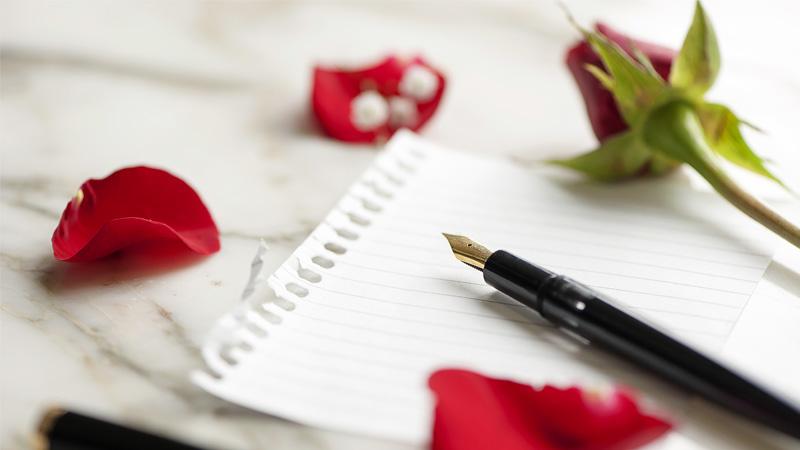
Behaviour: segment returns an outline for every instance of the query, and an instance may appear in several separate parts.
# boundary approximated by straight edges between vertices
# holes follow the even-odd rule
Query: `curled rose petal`
[[[620,114],[612,94],[604,87],[600,83],[595,76],[585,69],[587,64],[603,67],[601,60],[588,43],[584,39],[569,49],[566,58],[566,63],[580,90],[595,135],[601,141],[628,128]],[[672,62],[676,55],[674,50],[650,43],[633,39],[619,32],[604,24],[598,23],[595,30],[606,36],[609,40],[618,45],[631,56],[636,48],[646,55],[662,78],[667,79],[671,68]]]
[[[448,369],[438,371],[430,376],[429,385],[436,396],[436,406],[432,445],[433,450],[473,450],[486,449],[525,450],[548,449],[621,450],[639,447],[654,440],[668,431],[672,425],[662,419],[642,413],[631,395],[618,390],[606,396],[589,393],[576,387],[563,389],[547,385],[539,389],[512,381],[490,378],[471,371]]]
[[[332,137],[346,142],[371,142],[387,139],[400,128],[407,128],[416,131],[426,124],[436,111],[445,90],[445,79],[442,73],[432,67],[420,57],[405,59],[395,56],[389,56],[376,65],[356,70],[344,70],[331,68],[315,67],[312,92],[312,108],[315,116],[326,133]]]
[[[155,241],[180,242],[190,250],[200,254],[210,254],[219,250],[220,246],[218,230],[209,212],[196,192],[182,180],[163,170],[142,166],[121,169],[102,179],[91,179],[83,183],[77,195],[67,204],[52,238],[54,256],[60,260],[75,262],[91,261],[130,247]]]

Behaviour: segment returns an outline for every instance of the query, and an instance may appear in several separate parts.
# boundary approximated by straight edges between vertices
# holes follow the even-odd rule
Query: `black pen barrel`
[[[203,450],[201,448],[111,422],[74,412],[54,408],[46,412],[40,423],[37,438],[37,448],[52,450],[155,450]]]
[[[607,297],[571,279],[554,273],[501,250],[493,253],[488,259],[483,270],[485,281],[500,291],[536,310],[546,319],[558,326],[578,335],[636,364],[693,393],[703,397],[731,411],[796,438],[800,438],[800,411],[794,406],[708,357],[616,307]]]

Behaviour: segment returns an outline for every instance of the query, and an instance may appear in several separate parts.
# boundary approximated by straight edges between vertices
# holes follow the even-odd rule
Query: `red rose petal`
[[[314,67],[312,94],[312,108],[315,116],[327,134],[336,139],[349,142],[372,142],[390,137],[398,129],[390,125],[388,121],[384,124],[368,131],[358,130],[351,120],[351,103],[362,92],[374,90],[387,99],[400,95],[398,86],[406,70],[416,64],[429,70],[436,76],[438,83],[435,93],[430,99],[423,102],[417,102],[417,119],[411,124],[404,126],[414,131],[418,130],[428,122],[436,111],[444,92],[446,81],[443,74],[431,66],[422,58],[403,59],[396,56],[390,56],[375,65],[355,70],[343,70],[331,68]]]
[[[188,249],[200,254],[210,254],[219,250],[220,245],[217,228],[209,212],[196,192],[182,180],[163,170],[146,167],[132,167],[119,170],[103,179],[91,179],[83,183],[78,194],[67,205],[52,238],[54,256],[60,260],[75,262],[91,261],[132,246],[153,241],[175,241],[183,243]]]
[[[659,418],[642,413],[631,396],[621,391],[615,391],[610,398],[594,398],[576,387],[564,389],[548,386],[539,389],[512,381],[489,378],[470,371],[449,369],[435,372],[429,379],[429,385],[437,397],[432,444],[433,450],[468,450],[491,449],[518,450],[547,449],[602,450],[609,449],[622,450],[635,448],[653,441],[671,428],[671,424]]]
[[[592,127],[597,138],[601,141],[628,128],[620,114],[612,94],[602,86],[594,76],[586,70],[585,65],[590,64],[600,67],[604,67],[601,60],[588,43],[584,40],[569,49],[566,59],[566,63],[581,92]],[[631,38],[601,23],[597,23],[595,29],[631,55],[634,47],[642,51],[651,61],[655,69],[664,79],[668,78],[672,62],[676,55],[675,51],[665,47]]]

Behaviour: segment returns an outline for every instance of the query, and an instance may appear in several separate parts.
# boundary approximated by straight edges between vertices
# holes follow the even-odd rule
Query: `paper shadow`
[[[800,299],[800,273],[777,260],[773,260],[767,268],[764,275],[764,279],[771,282],[787,291],[796,298]]]

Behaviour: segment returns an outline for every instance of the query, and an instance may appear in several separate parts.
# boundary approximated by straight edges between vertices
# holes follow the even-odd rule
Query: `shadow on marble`
[[[360,149],[377,152],[383,149],[384,140],[378,140],[374,143],[357,143],[340,141],[327,135],[322,127],[315,117],[309,99],[304,100],[285,108],[276,110],[269,93],[258,93],[259,101],[261,106],[255,120],[255,128],[257,132],[269,137],[294,138],[309,138],[347,147],[349,149]]]
[[[289,115],[286,118],[287,123],[285,129],[292,134],[297,136],[321,138],[328,138],[321,126],[316,120],[310,106],[307,108],[297,108]]]
[[[200,255],[189,250],[181,243],[169,241],[157,241],[128,248],[96,261],[85,263],[69,263],[61,261],[51,261],[48,266],[44,267],[37,281],[50,292],[55,293],[108,284],[135,279],[156,277],[187,268],[199,263],[209,257],[209,255]]]

